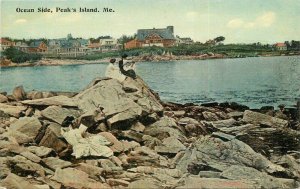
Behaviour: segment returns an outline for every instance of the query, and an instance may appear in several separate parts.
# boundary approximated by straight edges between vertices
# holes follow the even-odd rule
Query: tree
[[[119,43],[122,44],[123,49],[124,49],[125,43],[126,43],[136,38],[136,34],[135,34],[132,36],[122,35],[118,40]]]
[[[214,40],[218,43],[219,42],[221,42],[225,40],[225,37],[221,36],[218,36],[220,37],[216,37]]]
[[[6,49],[5,50],[3,53],[4,56],[6,56],[6,58],[11,60],[11,61],[16,63],[20,63],[28,61],[34,61],[42,59],[40,54],[31,54],[23,52],[13,47],[10,47]]]

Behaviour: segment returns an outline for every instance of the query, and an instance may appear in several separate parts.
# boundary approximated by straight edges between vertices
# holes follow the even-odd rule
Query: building
[[[100,45],[103,53],[104,52],[114,51],[118,50],[118,47],[117,40],[113,38],[109,38],[111,39],[100,39]]]
[[[177,45],[182,45],[180,44],[189,45],[194,43],[194,41],[189,37],[182,38],[178,36],[176,36],[176,41]]]
[[[29,46],[27,45],[28,44],[22,41],[17,41],[15,44],[15,48],[16,48],[21,51],[26,52],[28,52]]]
[[[37,53],[46,52],[48,47],[47,46],[45,42],[38,40],[40,41],[34,41],[30,43],[28,48],[28,52],[33,53]]]
[[[156,29],[157,28],[149,29],[138,29],[136,38],[126,43],[125,44],[125,49],[129,49],[133,48],[144,47],[154,46],[167,47],[174,46],[176,43],[176,39],[174,36],[174,27],[172,26],[167,26],[166,28]]]
[[[88,42],[89,41],[81,38],[77,39],[73,38],[71,34],[68,34],[66,38],[56,39],[52,39],[48,41],[49,46],[48,48],[47,55],[51,56],[68,57],[72,57],[83,56],[87,54],[87,52],[89,49],[87,46]]]
[[[0,47],[1,45],[0,52],[1,52],[12,46],[15,46],[15,43],[5,38],[0,38]]]
[[[287,45],[284,43],[276,43],[275,46],[276,50],[281,51],[286,51],[287,49]]]
[[[118,44],[116,39],[109,37],[111,38],[105,38],[93,40],[90,40],[90,41],[87,47],[88,47],[90,52],[107,52],[114,51],[118,50]]]

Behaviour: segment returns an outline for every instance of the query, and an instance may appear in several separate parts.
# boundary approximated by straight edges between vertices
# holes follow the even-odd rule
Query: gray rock
[[[24,90],[23,86],[18,86],[14,88],[12,94],[14,98],[18,101],[20,100],[24,100],[26,98],[26,94]]]
[[[288,125],[288,121],[281,119],[277,118],[267,115],[256,112],[250,111],[251,110],[246,110],[244,113],[243,119],[246,123],[247,122],[255,124],[259,124],[266,125],[272,127],[285,127]]]
[[[184,136],[183,134],[178,127],[174,119],[172,118],[166,117],[162,117],[160,120],[152,124],[145,129],[144,134],[156,137],[161,140],[168,137],[173,136],[179,138],[184,138]]]
[[[1,94],[0,95],[0,103],[3,103],[8,102],[8,98],[5,96]]]
[[[200,177],[203,178],[221,178],[221,172],[209,171],[200,171],[199,174]]]
[[[195,177],[189,176],[191,177],[186,178],[184,182],[186,183],[182,186],[178,187],[175,188],[180,189],[185,189],[190,188],[190,189],[194,188],[205,189],[227,188],[228,189],[238,189],[236,188],[243,189],[256,188],[260,188],[260,186],[254,182],[253,181],[243,180],[231,180],[215,178],[205,178]]]
[[[219,120],[219,118],[216,114],[212,112],[205,111],[203,112],[202,113],[202,114],[205,119],[205,120],[210,121],[215,121]]]
[[[54,96],[52,97],[40,99],[30,100],[21,101],[22,104],[33,106],[50,106],[55,105],[53,106],[70,107],[77,107],[77,103],[76,100],[69,98],[65,96]]]
[[[113,152],[121,152],[125,150],[123,145],[122,142],[119,141],[115,136],[108,132],[103,132],[99,133],[99,134],[107,139],[112,145],[109,147],[111,148]]]
[[[141,123],[139,122],[137,122],[133,124],[130,129],[137,132],[141,132],[141,133],[145,130],[145,126]]]
[[[26,180],[22,177],[20,177],[12,173],[10,173],[0,184],[2,186],[7,188],[20,189],[39,189],[38,187],[33,184],[32,184]]]
[[[42,126],[38,119],[33,117],[21,117],[23,118],[19,118],[16,122],[12,123],[10,127],[9,126],[9,130],[16,132],[22,133],[23,134],[27,136],[33,141],[39,133],[39,131],[42,127]]]
[[[124,122],[132,123],[140,117],[149,115],[154,112],[162,111],[163,107],[149,90],[148,88],[144,88],[144,83],[140,80],[133,80],[127,79],[121,84],[118,80],[112,79],[106,79],[104,80],[100,80],[94,85],[81,92],[73,98],[79,103],[79,108],[84,111],[91,111],[96,110],[100,108],[105,115],[108,119],[107,121],[110,126],[116,125],[121,122],[122,122],[124,126]],[[132,85],[139,90],[135,92],[128,92],[124,91],[124,85]]]
[[[10,115],[14,117],[19,118],[22,112],[24,112],[27,108],[24,106],[14,106],[1,103],[0,104],[0,111],[2,111],[6,114]]]
[[[39,91],[31,91],[27,93],[27,99],[28,99],[32,100],[39,99],[43,98],[43,93]]]
[[[228,128],[229,127],[235,126],[233,125],[237,122],[236,120],[231,118],[231,119],[222,120],[209,122],[207,123],[210,123],[214,128],[218,129],[226,127]]]
[[[49,106],[41,112],[42,116],[46,117],[48,119],[57,123],[61,125],[67,116],[72,116],[76,118],[79,117],[79,112],[77,110],[58,107],[59,106]]]
[[[13,173],[24,176],[29,176],[27,175],[36,176],[45,176],[45,172],[43,167],[40,165],[31,161],[26,158],[19,155],[17,155],[13,157],[8,157],[9,164],[13,167],[12,169],[12,173]]]
[[[292,188],[296,187],[296,184],[294,180],[290,179],[280,179],[271,176],[266,173],[262,172],[250,167],[239,166],[237,165],[233,165],[227,169],[222,172],[221,175],[224,179],[225,178],[233,180],[243,180],[241,179],[257,181],[256,182],[264,188]]]
[[[110,188],[109,186],[96,181],[92,179],[90,179],[88,174],[84,172],[73,168],[69,168],[61,169],[57,168],[59,169],[56,169],[55,174],[51,179],[61,183],[66,187],[68,187],[76,189],[80,189],[84,188],[89,189]]]
[[[48,156],[52,151],[53,153],[53,149],[52,148],[48,148],[43,146],[30,146],[26,148],[28,149],[28,150],[33,153],[40,157],[44,157]]]
[[[143,141],[142,136],[143,138],[143,134],[140,133],[132,130],[126,130],[128,131],[123,131],[121,132],[121,136],[128,139],[134,140],[138,142],[142,142]]]
[[[162,183],[155,179],[151,178],[142,178],[144,179],[133,181],[135,182],[131,182],[128,187],[130,189],[136,189],[138,188],[143,189],[154,188],[152,189],[156,188],[155,189],[159,188],[163,188]]]
[[[178,122],[178,124],[183,125],[183,126],[189,124],[193,124],[197,125],[200,124],[198,121],[192,118],[188,117],[183,117],[185,118],[181,118]]]
[[[111,79],[109,80],[103,80],[95,85],[83,91],[74,97],[74,99],[77,99],[79,104],[79,108],[84,111],[90,111],[95,110],[101,107],[106,116],[110,116],[111,117],[108,121],[111,125],[119,121],[130,119],[135,119],[136,117],[141,115],[142,111],[141,107],[134,102],[134,101],[127,97],[125,91],[123,91],[121,83],[116,80]]]
[[[293,156],[289,155],[285,155],[281,157],[279,157],[276,161],[275,160],[276,164],[281,165],[286,168],[286,174],[289,175],[290,178],[298,178],[296,179],[300,180],[300,162],[296,160]]]
[[[240,112],[236,111],[235,112],[231,112],[227,113],[228,116],[234,118],[235,119],[242,118],[244,114],[244,112]]]
[[[4,179],[7,175],[11,172],[9,167],[8,164],[9,161],[8,160],[6,157],[0,157],[0,171],[1,169],[0,174],[0,180]]]
[[[61,131],[61,126],[55,123],[51,123],[47,128],[45,134],[39,143],[39,146],[44,146],[52,149],[58,153],[62,151],[67,148],[67,144],[60,138],[62,138]]]
[[[207,136],[199,139],[194,143],[195,147],[187,150],[185,154],[177,164],[177,168],[181,170],[186,172],[191,164],[202,164],[206,165],[211,170],[223,171],[231,165],[236,165],[252,167],[258,170],[263,171],[270,173],[281,172],[285,170],[282,166],[276,165],[271,162],[266,158],[260,154],[256,153],[251,147],[241,141],[238,140],[231,137],[226,137],[225,141],[221,139],[217,138],[207,137]],[[201,172],[201,169],[197,170]]]
[[[68,167],[72,165],[72,163],[67,161],[62,160],[56,157],[47,157],[49,158],[44,158],[42,161],[52,170],[54,171],[59,168],[61,169],[64,168]]]
[[[176,154],[180,151],[182,151],[186,149],[186,147],[175,137],[169,137],[165,139],[163,139],[162,145],[156,146],[155,147],[155,151],[159,153],[168,154]]]
[[[76,166],[76,170],[77,169],[84,172],[88,174],[90,178],[97,180],[98,180],[103,173],[103,169],[99,167],[87,164],[88,163],[80,163]]]

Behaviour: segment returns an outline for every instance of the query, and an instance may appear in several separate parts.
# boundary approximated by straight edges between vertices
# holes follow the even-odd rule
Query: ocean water
[[[271,105],[276,107],[280,104],[284,104],[288,106],[293,106],[300,97],[300,56],[282,56],[280,57],[259,57],[235,59],[190,60],[186,60],[170,62],[148,62],[138,63],[136,72],[145,80],[152,89],[159,93],[162,100],[183,103],[191,102],[200,104],[210,102],[217,102],[234,101],[255,108],[267,105]],[[4,68],[0,68],[0,91],[12,92],[13,88],[19,85],[23,85],[26,91],[34,90],[51,91],[70,91],[77,92],[81,90],[95,77],[104,76],[105,70],[108,64],[97,64],[62,66],[47,66]]]

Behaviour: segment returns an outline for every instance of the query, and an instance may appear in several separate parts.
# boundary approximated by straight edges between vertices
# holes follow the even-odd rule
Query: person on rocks
[[[126,61],[126,58],[129,56],[126,54],[124,54],[119,62],[119,66],[120,72],[124,75],[128,77],[130,77],[134,79],[136,79],[136,76],[137,78],[134,68],[135,70],[135,62],[131,61],[132,62]]]
[[[119,66],[114,63],[116,63],[116,59],[114,58],[112,59],[110,59],[110,64],[107,66],[105,74],[106,77],[113,78],[119,80],[121,82],[125,80],[126,78],[126,76],[121,73],[120,70]]]

